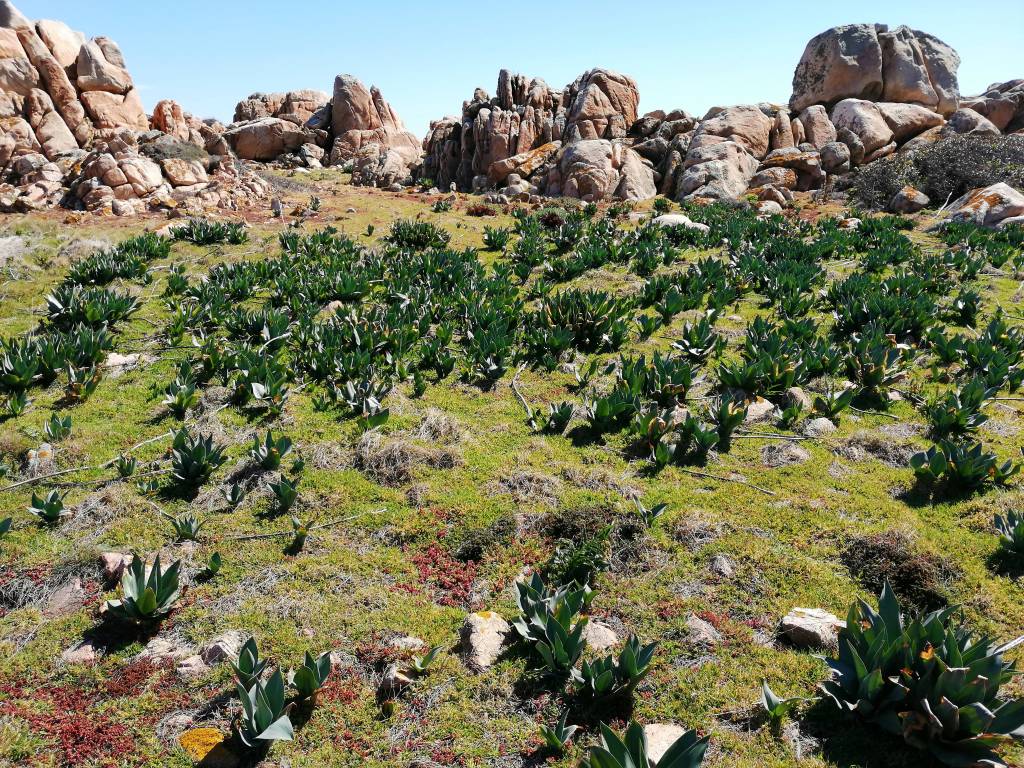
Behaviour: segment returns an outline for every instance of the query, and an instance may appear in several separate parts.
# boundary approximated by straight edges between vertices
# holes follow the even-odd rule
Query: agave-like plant
[[[127,456],[122,454],[115,460],[114,465],[120,479],[126,479],[134,475],[137,468],[137,460],[133,457]]]
[[[289,685],[295,689],[301,699],[314,699],[326,681],[332,670],[332,665],[329,651],[315,659],[307,650],[304,657],[304,662],[302,666],[290,672],[288,676]]]
[[[205,524],[205,521],[200,521],[193,513],[186,513],[180,516],[176,516],[166,513],[162,513],[164,518],[169,522],[173,529],[176,536],[179,541],[197,541],[201,530]]]
[[[144,623],[161,619],[170,613],[173,609],[180,594],[179,577],[181,562],[176,560],[167,570],[162,570],[159,554],[155,558],[152,566],[147,576],[145,560],[135,553],[131,564],[123,573],[121,583],[121,599],[108,601],[105,608],[112,617],[135,623]]]
[[[424,675],[437,658],[443,646],[432,646],[424,656],[413,656],[411,669],[417,676]]]
[[[687,731],[675,741],[655,764],[649,760],[647,740],[642,727],[637,722],[630,722],[624,735],[620,737],[605,724],[600,724],[602,745],[591,747],[588,754],[581,763],[581,768],[665,768],[699,768],[703,761],[710,737],[699,738],[694,730]]]
[[[584,661],[580,670],[573,672],[574,680],[582,693],[591,698],[599,699],[627,695],[644,679],[651,669],[651,662],[658,643],[643,645],[636,636],[631,636],[616,659],[611,655],[592,661]]]
[[[235,482],[226,488],[222,489],[222,494],[229,505],[233,508],[239,506],[244,500],[246,496],[246,491],[240,483]]]
[[[272,430],[268,430],[262,441],[258,436],[254,437],[253,445],[249,452],[254,461],[264,470],[275,470],[279,468],[282,460],[292,450],[292,441],[286,437],[275,438]]]
[[[223,464],[226,459],[223,447],[215,444],[211,435],[193,437],[184,429],[175,434],[172,452],[172,476],[185,488],[195,488],[206,482],[216,468]]]
[[[574,583],[566,586],[552,587],[546,585],[540,574],[534,573],[528,582],[517,582],[517,603],[521,615],[512,623],[518,634],[528,642],[538,642],[546,639],[546,627],[550,622],[559,623],[567,630],[580,614],[592,601],[595,593],[587,586],[581,587]]]
[[[816,700],[811,698],[797,697],[783,698],[774,693],[765,679],[762,683],[760,703],[768,718],[772,729],[778,729],[785,717],[793,712],[803,703]]]
[[[669,504],[665,503],[659,503],[648,509],[639,499],[635,499],[635,503],[638,513],[646,528],[650,529],[654,527],[662,516],[667,512]]]
[[[292,481],[282,475],[278,483],[269,483],[269,486],[277,501],[279,511],[283,513],[288,511],[294,504],[298,497],[298,480]]]
[[[280,670],[276,670],[266,681],[258,680],[248,689],[239,684],[237,690],[242,707],[242,712],[237,725],[237,731],[240,739],[248,748],[255,748],[258,741],[289,741],[293,739],[294,733],[288,714],[289,707],[285,705],[285,686]]]
[[[222,566],[222,557],[219,552],[213,552],[207,561],[206,568],[207,574],[212,577],[220,571]]]
[[[51,525],[55,524],[67,515],[63,502],[64,498],[57,489],[53,489],[44,498],[33,492],[29,512],[35,515],[44,523]]]
[[[545,742],[546,746],[553,751],[559,753],[563,751],[570,740],[578,729],[578,726],[572,725],[567,725],[569,711],[567,709],[561,716],[558,721],[554,726],[540,725],[540,733]]]
[[[821,686],[826,696],[840,708],[903,738],[910,746],[927,751],[944,764],[955,766],[982,765],[1003,766],[993,748],[1007,739],[1024,739],[1024,698],[1006,701],[999,699],[999,689],[1018,674],[1015,664],[1004,656],[1024,642],[1024,635],[999,646],[986,636],[974,638],[958,617],[955,605],[908,621],[887,580],[880,595],[878,612],[860,599],[850,608],[846,626],[840,633],[838,658],[827,660],[833,676]]]
[[[72,420],[70,415],[62,417],[57,414],[53,414],[49,420],[44,425],[44,432],[49,439],[55,442],[58,442],[70,436],[72,429]]]
[[[0,520],[0,538],[5,537],[9,532],[12,526],[13,518],[9,517]]]
[[[260,659],[258,649],[255,638],[250,637],[243,645],[239,652],[237,661],[229,661],[237,679],[239,685],[247,690],[251,689],[261,677],[268,663],[265,659]]]
[[[994,524],[1000,536],[1000,544],[1002,549],[1017,556],[1024,556],[1024,515],[1016,511],[1009,511],[1006,516],[996,514],[994,518]]]

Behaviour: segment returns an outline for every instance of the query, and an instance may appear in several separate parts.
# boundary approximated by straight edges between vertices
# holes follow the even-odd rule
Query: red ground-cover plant
[[[75,766],[89,764],[112,768],[125,764],[131,764],[136,753],[137,741],[128,728],[108,715],[96,711],[97,690],[85,685],[46,686],[29,690],[16,683],[0,685],[0,715],[16,718],[25,722],[33,733],[44,736],[53,746],[61,766]]]

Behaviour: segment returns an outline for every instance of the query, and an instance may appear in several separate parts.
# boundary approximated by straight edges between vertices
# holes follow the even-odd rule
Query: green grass
[[[835,436],[802,443],[811,460],[771,470],[761,460],[769,440],[743,439],[700,471],[749,481],[773,494],[668,467],[659,474],[630,452],[625,434],[594,441],[534,435],[510,386],[511,372],[490,391],[462,384],[453,376],[416,400],[404,384],[386,402],[393,415],[382,434],[428,451],[438,446],[413,433],[434,409],[452,419],[460,436],[447,447],[457,459],[453,468],[416,465],[412,482],[385,488],[353,466],[358,427],[314,409],[308,392],[293,395],[273,429],[291,438],[307,464],[295,513],[304,519],[344,522],[312,534],[302,553],[288,554],[289,515],[274,516],[268,491],[253,492],[237,510],[229,510],[217,491],[247,460],[247,447],[270,423],[207,399],[187,420],[228,446],[229,459],[195,500],[144,496],[109,469],[93,469],[54,479],[78,516],[54,529],[42,529],[27,512],[29,488],[0,493],[0,518],[14,516],[14,529],[0,544],[0,588],[7,574],[31,573],[43,581],[61,563],[91,563],[100,551],[138,551],[183,560],[191,575],[183,601],[162,629],[197,645],[230,628],[255,635],[262,653],[283,667],[299,665],[304,651],[336,650],[346,661],[294,742],[274,744],[270,754],[295,766],[395,766],[426,758],[446,766],[532,766],[540,748],[536,723],[556,721],[561,704],[538,688],[527,655],[515,649],[484,674],[469,673],[456,654],[458,631],[468,610],[487,608],[514,617],[513,582],[524,569],[541,565],[549,553],[539,525],[553,511],[603,503],[628,515],[632,488],[648,503],[668,502],[669,512],[630,560],[600,578],[596,617],[659,644],[654,671],[638,690],[634,706],[600,714],[607,718],[676,723],[712,734],[711,766],[795,766],[798,749],[753,721],[762,677],[781,695],[812,696],[826,666],[811,654],[769,641],[780,618],[795,606],[821,607],[843,616],[855,597],[872,598],[843,567],[839,556],[854,535],[899,530],[912,535],[919,548],[946,556],[961,572],[947,590],[974,627],[1008,639],[1024,625],[1021,582],[993,572],[987,561],[998,545],[991,528],[992,511],[1021,503],[1019,490],[994,491],[966,500],[911,504],[902,493],[914,483],[910,469],[837,454],[849,439],[899,425],[918,425],[919,433],[889,439],[925,447],[922,415],[906,402],[894,403],[885,416],[846,412]],[[81,565],[89,595],[85,606],[59,618],[46,617],[40,604],[0,612],[0,764],[191,766],[164,719],[181,711],[195,715],[197,725],[229,730],[230,668],[221,664],[197,680],[182,681],[171,669],[140,667],[138,637],[114,648],[95,666],[67,666],[59,654],[102,626],[99,605],[116,595]],[[193,281],[218,262],[275,256],[282,222],[261,220],[244,246],[201,248],[175,243],[170,260],[154,263],[154,283],[130,288],[144,297],[143,309],[119,330],[115,351],[146,354],[146,364],[104,380],[89,401],[63,411],[73,416],[72,436],[56,446],[56,469],[97,465],[178,425],[149,392],[168,383],[181,356],[159,336],[169,315],[160,297],[169,263],[183,261]],[[368,244],[378,241],[395,218],[418,216],[449,229],[453,247],[480,247],[483,225],[509,225],[510,217],[470,218],[457,209],[435,215],[427,197],[350,191],[324,196],[324,208],[304,229],[330,224]],[[928,759],[871,729],[858,729],[818,704],[802,719],[801,765],[924,766]],[[0,285],[0,324],[8,336],[34,328],[44,297],[68,267],[56,254],[71,232],[49,219],[17,225],[36,242],[31,269]],[[382,655],[395,656],[388,641],[406,634],[446,648],[438,664],[385,714],[375,697]],[[0,460],[20,470],[61,397],[58,385],[33,392],[28,413],[0,421]],[[436,558],[464,533],[513,515],[521,530],[473,566]],[[532,406],[579,399],[568,373],[523,371],[517,382]],[[992,408],[1000,429],[983,429],[985,444],[1006,458],[1024,447],[1020,403],[1007,401]],[[514,498],[500,483],[519,471],[549,479],[558,501]],[[179,514],[188,508],[207,521],[198,545],[177,544],[160,511]],[[746,322],[764,310],[748,295],[717,324],[735,350]],[[584,274],[574,285],[627,292],[639,284],[625,269],[605,269]],[[82,761],[61,749],[60,738],[82,730],[102,744],[130,743],[127,753],[100,748]],[[1012,303],[1020,284],[1008,276],[984,276],[986,311]],[[687,618],[695,614],[714,622],[725,642],[710,651],[688,642]],[[632,354],[668,349],[670,332],[695,315],[687,312],[646,342],[627,345]],[[553,766],[574,766],[595,737],[589,727]],[[135,451],[141,468],[160,458],[170,441],[157,441]],[[223,571],[206,582],[195,577],[214,550],[224,557]],[[707,567],[717,553],[733,559],[737,573],[724,579]],[[466,576],[468,594],[453,593],[445,577]],[[305,178],[315,189],[341,180],[326,173]],[[94,231],[116,242],[130,231],[112,226]],[[939,248],[932,236],[914,233],[924,247]],[[116,684],[130,674],[140,679],[126,691]],[[929,387],[927,370],[914,371],[915,381]],[[244,538],[278,532],[280,538]]]

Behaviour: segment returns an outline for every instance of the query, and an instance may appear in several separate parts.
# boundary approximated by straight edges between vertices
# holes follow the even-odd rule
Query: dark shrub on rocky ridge
[[[895,194],[909,184],[927,195],[936,208],[972,190],[1002,182],[1019,189],[1024,183],[1024,136],[1016,135],[1001,137],[973,136],[964,135],[950,137],[858,168],[848,182],[848,190],[853,200],[862,206],[875,209],[885,208]]]

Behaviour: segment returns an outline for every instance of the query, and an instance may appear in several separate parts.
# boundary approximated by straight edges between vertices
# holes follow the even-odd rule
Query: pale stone
[[[833,614],[822,609],[810,608],[794,608],[782,619],[779,629],[781,635],[796,647],[803,648],[828,648],[836,645],[839,630],[845,627],[845,623]]]
[[[471,614],[467,617],[460,633],[463,652],[468,667],[475,671],[482,671],[491,667],[499,656],[512,631],[510,625],[498,614],[488,611]]]
[[[589,648],[596,652],[601,653],[605,652],[616,646],[620,642],[618,636],[613,629],[604,623],[592,620],[588,623],[583,632],[582,636]]]

